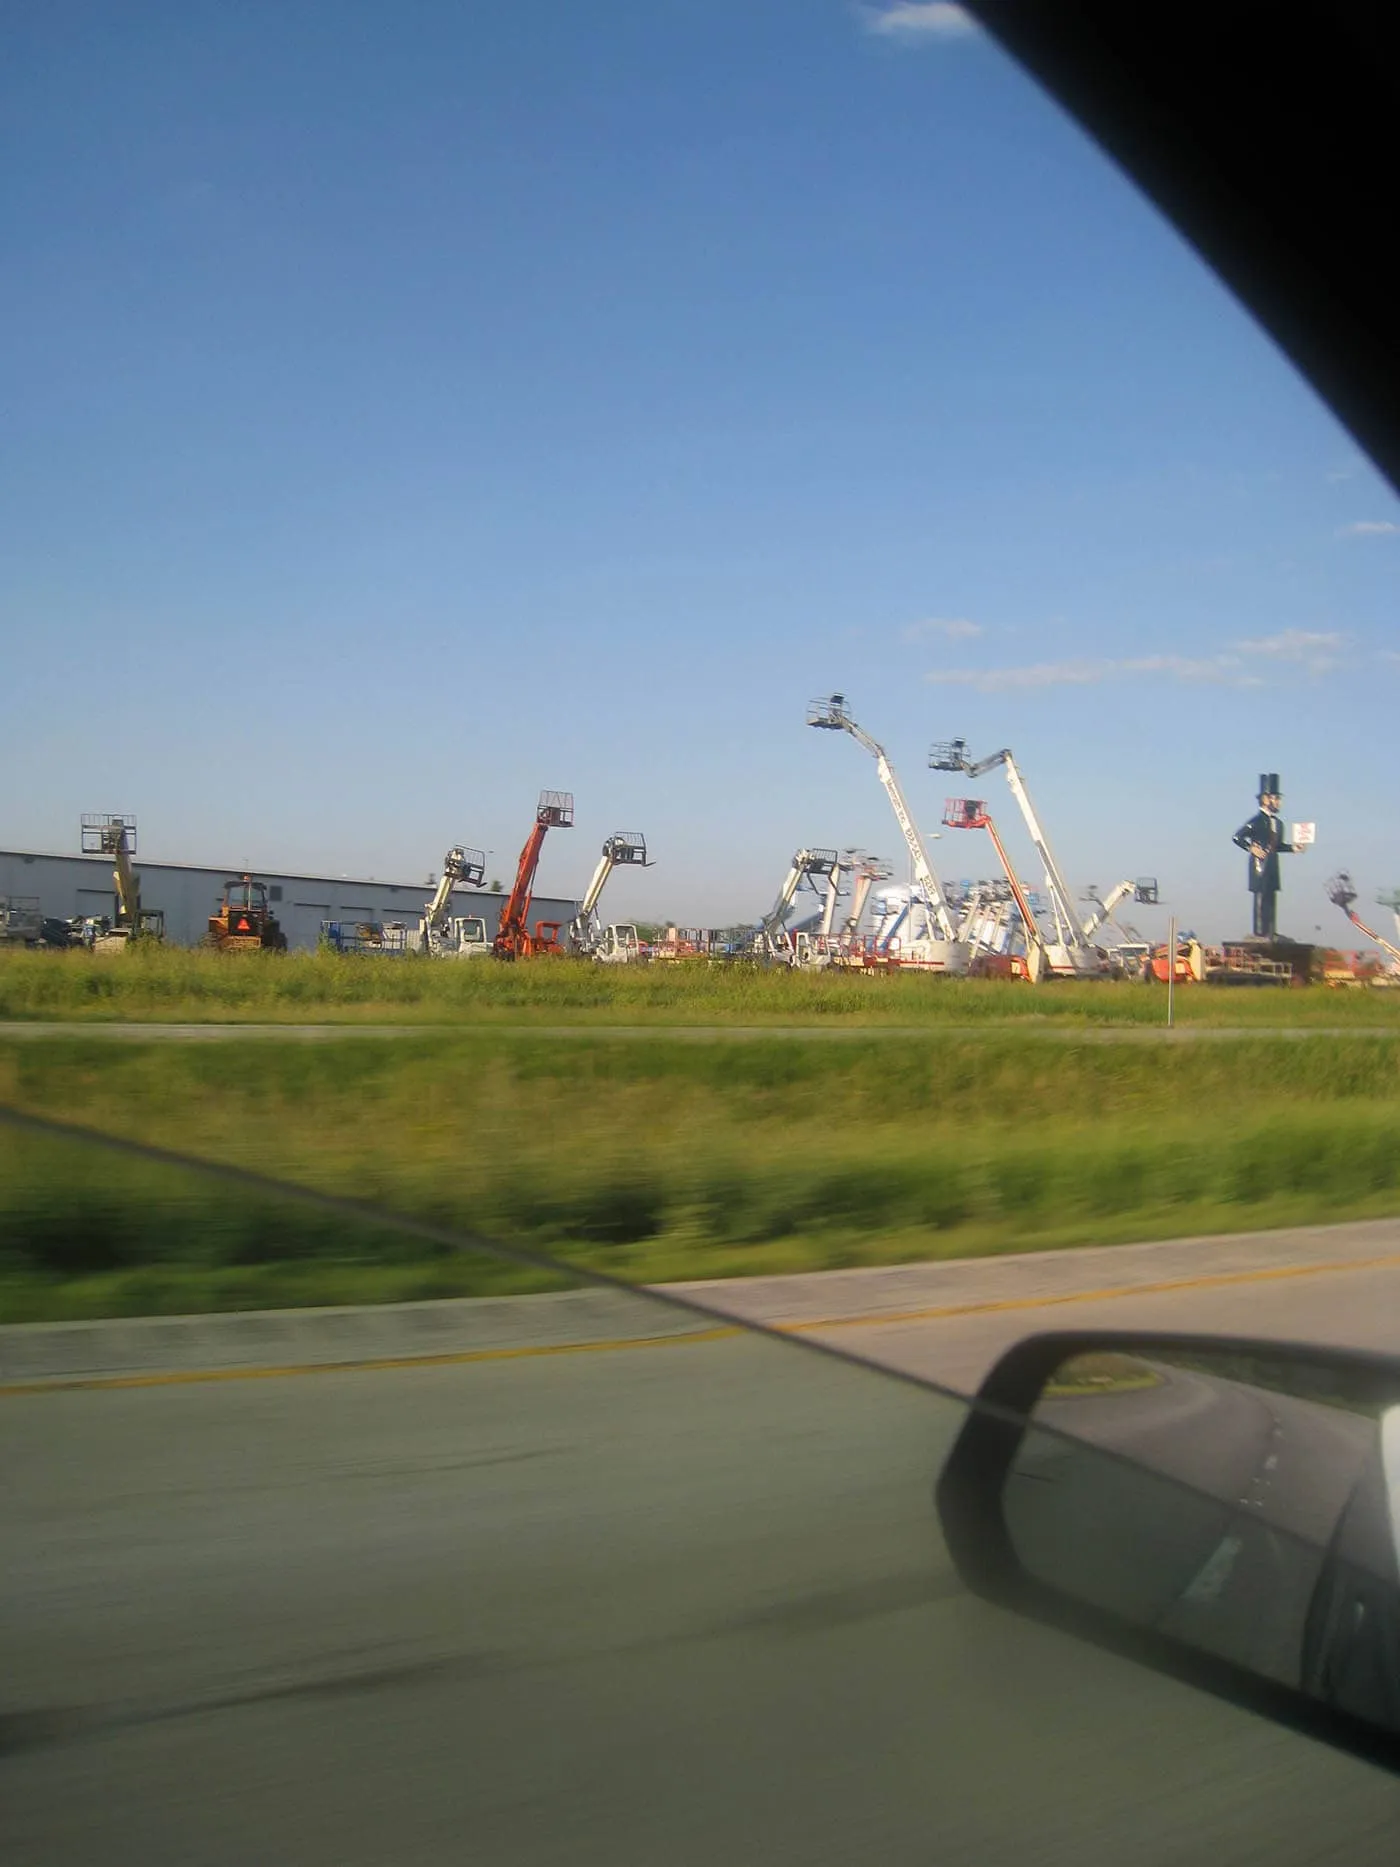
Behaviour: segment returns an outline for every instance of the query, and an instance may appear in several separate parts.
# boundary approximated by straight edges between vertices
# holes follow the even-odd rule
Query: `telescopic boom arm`
[[[602,846],[601,855],[570,931],[574,946],[588,949],[600,935],[594,921],[597,907],[607,881],[617,866],[650,866],[645,838],[641,833],[620,831],[610,836]]]
[[[795,852],[789,870],[772,907],[762,918],[760,928],[762,937],[770,946],[779,940],[783,933],[783,926],[799,888],[805,878],[830,877],[840,861],[836,849],[802,848]]]
[[[819,729],[846,731],[875,759],[880,781],[886,792],[912,860],[914,878],[925,894],[940,937],[950,943],[956,941],[956,928],[946,896],[929,857],[921,834],[909,808],[901,787],[884,750],[848,713],[844,695],[835,694],[809,704],[806,724]]]
[[[550,827],[572,827],[574,811],[572,794],[542,790],[538,801],[535,820],[520,856],[515,881],[502,913],[493,948],[496,957],[514,960],[533,951],[528,919],[536,872],[544,838]]]
[[[1058,940],[1068,949],[1090,955],[1092,948],[1084,927],[1074,910],[1073,901],[1036,815],[1023,780],[1010,749],[1004,748],[974,763],[968,756],[965,741],[955,740],[930,748],[929,767],[942,771],[960,771],[976,779],[998,765],[1004,766],[1008,783],[1044,869],[1051,910],[1056,925]]]
[[[1378,934],[1361,920],[1354,910],[1354,903],[1357,892],[1348,872],[1340,872],[1327,885],[1327,892],[1330,900],[1345,913],[1350,922],[1400,965],[1400,948]]]
[[[139,889],[130,861],[136,847],[136,822],[134,817],[109,813],[86,813],[81,822],[82,849],[87,853],[101,853],[113,860],[113,881],[117,908],[116,923],[119,928],[139,929],[141,920]]]
[[[842,937],[852,938],[856,936],[874,881],[890,879],[892,872],[891,864],[881,859],[867,855],[857,855],[854,859],[852,889],[848,913],[842,924]]]
[[[1134,881],[1122,880],[1102,899],[1095,897],[1090,901],[1090,910],[1083,923],[1084,933],[1089,940],[1106,924],[1112,921],[1115,909],[1124,901],[1137,895],[1137,885]]]
[[[484,882],[485,858],[481,850],[455,846],[445,854],[441,875],[434,893],[424,912],[423,931],[424,944],[431,950],[437,947],[448,921],[452,895],[457,885],[479,886]]]
[[[601,856],[580,908],[580,919],[587,921],[595,911],[605,885],[617,865],[649,866],[645,839],[640,833],[616,832],[603,844]]]

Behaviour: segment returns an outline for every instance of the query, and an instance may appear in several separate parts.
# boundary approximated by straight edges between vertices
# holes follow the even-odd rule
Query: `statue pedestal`
[[[1221,964],[1208,974],[1212,983],[1250,985],[1304,985],[1320,977],[1326,949],[1280,937],[1270,939],[1249,936],[1223,943]]]

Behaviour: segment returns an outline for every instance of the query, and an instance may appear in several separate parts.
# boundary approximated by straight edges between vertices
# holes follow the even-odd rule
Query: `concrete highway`
[[[1390,1867],[1400,1838],[1400,1780],[966,1598],[952,1574],[931,1514],[930,1483],[963,1412],[956,1398],[779,1341],[699,1331],[660,1344],[287,1376],[0,1394],[6,1525],[0,1632],[0,1849],[8,1863],[358,1866],[369,1863],[959,1862],[1050,1866],[1126,1856],[1137,1866]],[[1400,1278],[1368,1234],[1299,1272],[1257,1243],[1231,1282],[1138,1272],[1127,1255],[1113,1296],[1103,1252],[1061,1255],[1054,1270],[1010,1272],[1012,1297],[815,1321],[804,1333],[958,1384],[975,1377],[1004,1340],[1038,1327],[1185,1325],[1393,1343]]]

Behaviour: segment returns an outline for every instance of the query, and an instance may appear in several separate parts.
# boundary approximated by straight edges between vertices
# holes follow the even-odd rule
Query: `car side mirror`
[[[1033,1336],[1003,1355],[983,1384],[936,1486],[937,1506],[950,1554],[965,1584],[984,1597],[1400,1771],[1400,1360],[1350,1350],[1204,1337],[1102,1333]]]

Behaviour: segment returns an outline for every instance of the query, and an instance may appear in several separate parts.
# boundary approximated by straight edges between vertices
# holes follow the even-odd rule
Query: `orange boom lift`
[[[528,922],[537,867],[545,835],[550,828],[568,828],[573,826],[574,802],[572,793],[541,791],[537,807],[535,821],[521,853],[514,885],[503,909],[492,949],[495,958],[510,960],[544,954],[560,954],[566,950],[560,939],[561,922],[540,920],[531,932]]]

